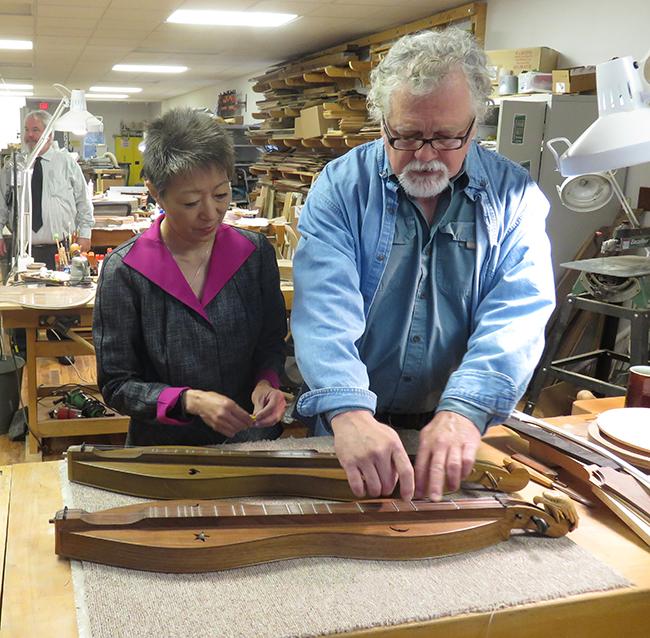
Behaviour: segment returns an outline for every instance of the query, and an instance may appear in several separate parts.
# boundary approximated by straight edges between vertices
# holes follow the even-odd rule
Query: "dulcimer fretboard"
[[[441,519],[476,519],[501,517],[509,505],[519,504],[519,500],[491,497],[456,499],[435,503],[428,501],[404,501],[392,499],[346,503],[295,503],[274,504],[226,503],[214,501],[172,501],[153,504],[123,513],[112,511],[90,513],[64,509],[57,514],[63,519],[80,516],[86,524],[132,525],[136,523],[146,526],[187,525],[195,526],[198,522],[229,526],[248,525],[362,523],[402,521],[431,521]]]

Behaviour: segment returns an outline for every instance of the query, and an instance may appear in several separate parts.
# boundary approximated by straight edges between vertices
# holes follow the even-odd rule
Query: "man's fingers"
[[[363,478],[359,470],[356,466],[344,467],[347,476],[348,482],[353,493],[358,498],[363,498],[366,494]]]
[[[429,467],[432,453],[430,448],[425,444],[421,444],[417,453],[415,467],[415,489],[414,498],[419,499],[428,494]]]
[[[477,453],[478,452],[479,442],[473,443],[475,442],[468,443],[466,442],[462,449],[461,464],[462,462],[461,473],[461,479],[467,478],[474,466]]]
[[[374,464],[380,483],[380,496],[387,496],[391,495],[395,487],[397,481],[397,477],[392,460],[392,454],[381,452],[377,457]]]
[[[454,492],[460,488],[462,464],[461,457],[461,449],[455,445],[450,447],[447,455],[446,466],[446,481],[449,491]]]
[[[359,464],[359,468],[364,481],[366,494],[371,498],[378,498],[382,492],[382,484],[377,470],[374,464],[369,460]]]
[[[414,470],[410,460],[403,447],[394,452],[392,458],[393,465],[396,472],[400,488],[400,495],[402,500],[411,501],[414,495],[415,483]]]
[[[439,501],[442,497],[445,480],[445,469],[447,454],[447,448],[437,448],[432,455],[429,467],[428,476],[428,492],[429,496],[432,501]]]

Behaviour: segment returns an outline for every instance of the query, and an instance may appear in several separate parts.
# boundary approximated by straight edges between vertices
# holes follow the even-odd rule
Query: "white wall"
[[[641,61],[650,50],[650,0],[621,0],[617,2],[588,0],[487,0],[486,49],[520,48],[534,46],[548,46],[560,52],[559,66],[564,67],[599,63],[615,57],[630,55]],[[634,207],[638,200],[639,186],[650,186],[650,163],[629,168],[625,188],[626,193]]]
[[[252,91],[252,84],[249,79],[264,72],[263,69],[257,73],[234,79],[220,81],[213,85],[173,98],[166,100],[162,103],[162,112],[178,107],[207,108],[215,111],[219,93],[230,90],[236,90],[241,101],[246,99],[246,105],[242,107],[241,113],[244,117],[244,124],[253,124],[257,122],[252,116],[256,109],[255,101],[263,99],[263,95]]]
[[[559,67],[598,63],[616,56],[631,55],[640,60],[650,51],[650,0],[621,0],[617,2],[588,0],[487,0],[486,49],[518,48],[536,46],[547,46],[560,51]],[[255,111],[255,100],[263,99],[261,95],[251,92],[249,78],[261,74],[264,70],[241,78],[216,82],[213,86],[167,100],[162,103],[162,111],[181,106],[215,108],[218,92],[233,89],[248,97],[244,122],[248,124],[256,122],[250,114]],[[650,163],[629,169],[625,189],[634,206],[637,202],[639,186],[650,186]]]
[[[126,123],[137,122],[149,122],[160,114],[160,102],[108,102],[93,100],[87,100],[87,106],[88,110],[97,116],[103,117],[105,141],[109,150],[114,153],[115,151],[115,141],[113,135],[120,135],[120,124],[122,121]]]
[[[0,97],[0,149],[4,149],[10,144],[19,142],[22,130],[21,115],[21,110],[24,106],[26,101],[24,97]]]

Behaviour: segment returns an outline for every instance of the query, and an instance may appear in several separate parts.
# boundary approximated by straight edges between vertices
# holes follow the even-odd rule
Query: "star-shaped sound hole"
[[[204,532],[202,531],[198,533],[193,534],[195,535],[195,540],[203,542],[206,542],[206,539],[210,537]]]

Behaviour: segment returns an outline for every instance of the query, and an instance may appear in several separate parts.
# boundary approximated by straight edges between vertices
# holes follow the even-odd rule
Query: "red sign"
[[[41,102],[40,104],[39,102],[38,108],[41,110],[47,110],[49,107],[49,103],[47,102]]]

